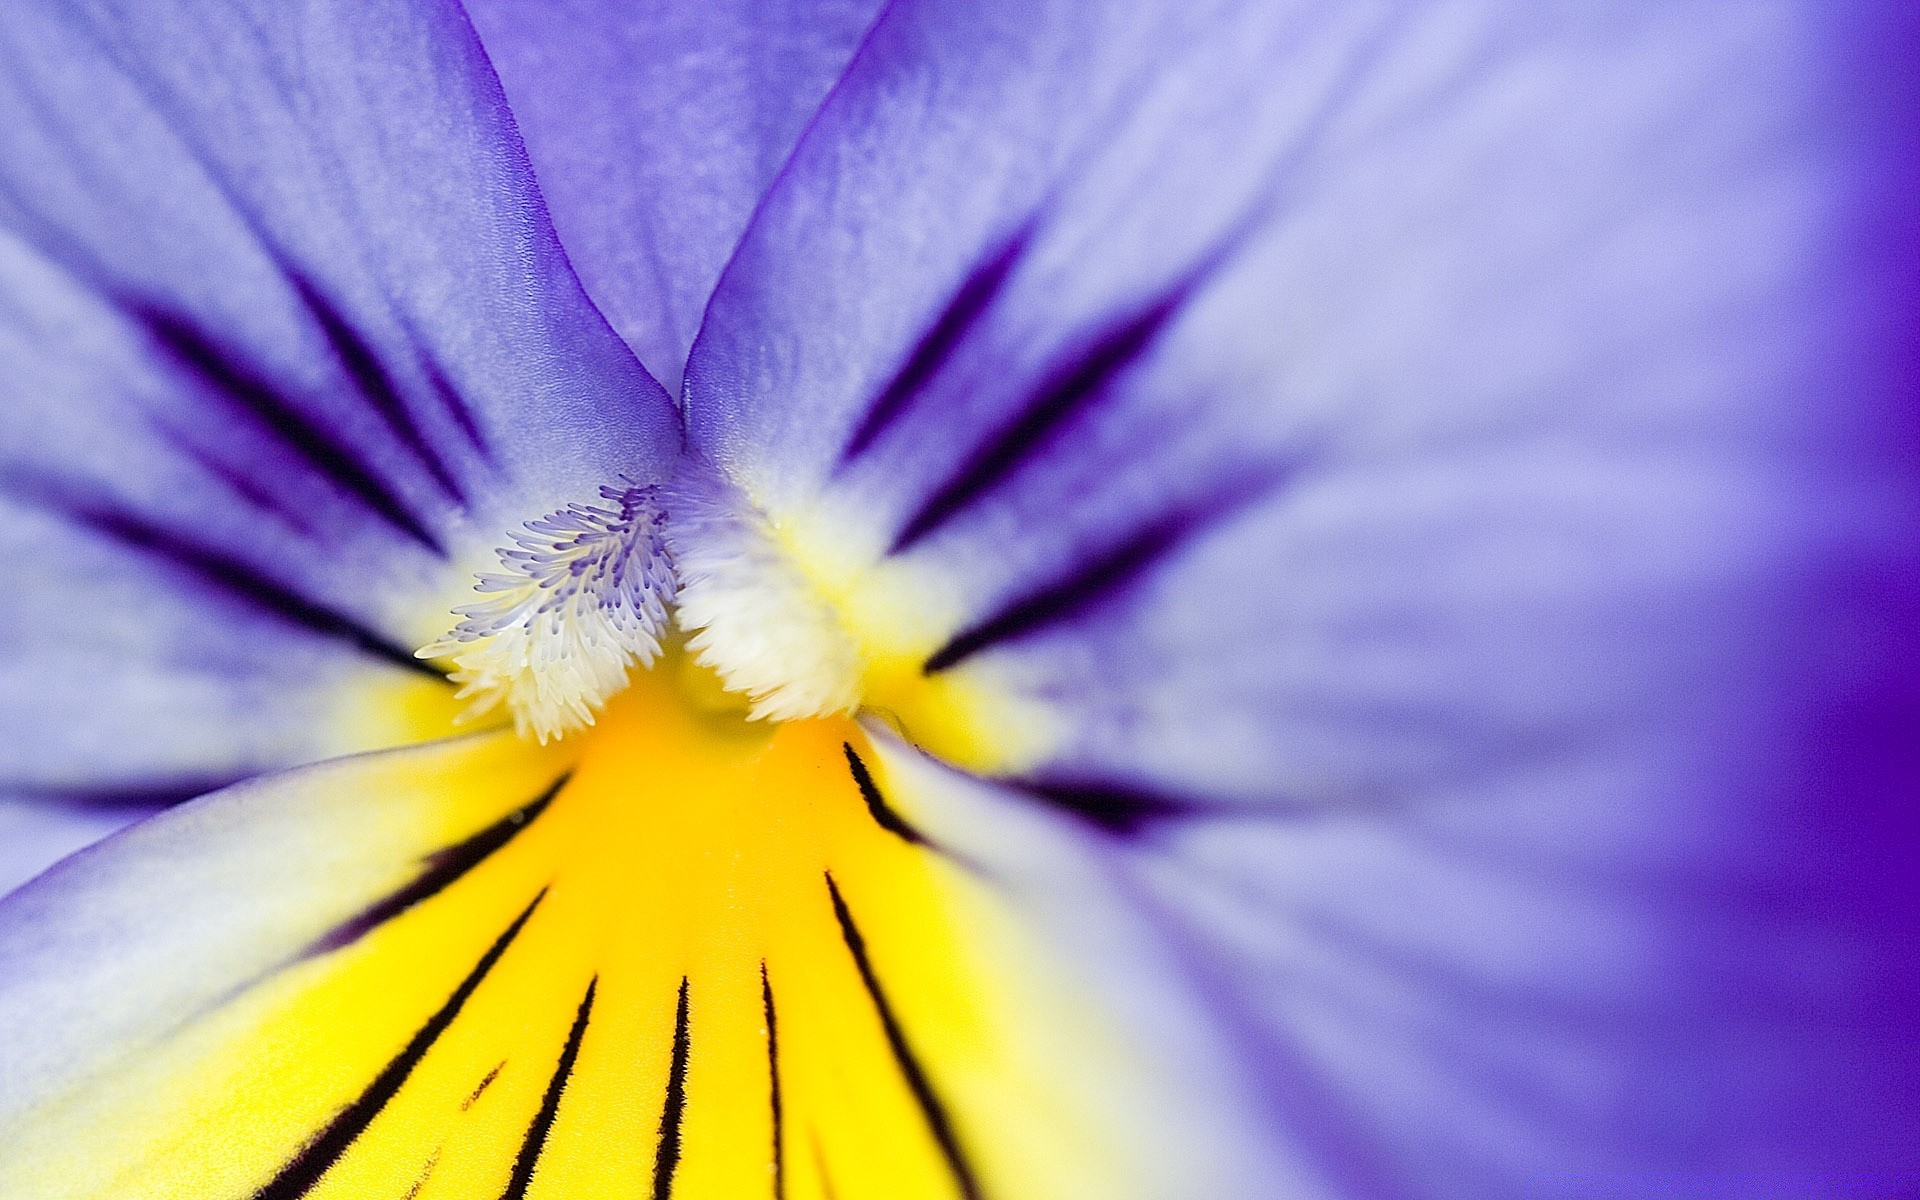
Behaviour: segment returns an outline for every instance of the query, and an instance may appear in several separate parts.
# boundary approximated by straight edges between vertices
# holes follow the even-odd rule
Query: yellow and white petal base
[[[1040,961],[1017,949],[975,869],[920,835],[864,729],[847,718],[755,723],[679,678],[694,667],[675,655],[612,699],[587,733],[544,747],[500,731],[304,769],[202,799],[70,861],[0,909],[0,1042],[11,1059],[0,1092],[0,1196],[55,1200],[255,1200],[271,1198],[936,1197],[1112,1194],[1049,1098],[1064,1073],[1030,1054],[1050,1026],[1086,1041],[1090,1013],[1055,1003],[1042,1021],[1029,1009]]]
[[[955,587],[926,563],[889,558],[870,514],[827,493],[802,506],[771,506],[751,487],[701,463],[689,462],[659,493],[669,514],[664,533],[679,580],[677,620],[695,654],[732,689],[750,698],[755,719],[788,719],[859,711],[882,719],[914,743],[963,768],[991,774],[1014,774],[1038,762],[1062,735],[1051,712],[979,661],[951,671],[938,666],[943,649],[965,634],[966,615],[954,608]]]

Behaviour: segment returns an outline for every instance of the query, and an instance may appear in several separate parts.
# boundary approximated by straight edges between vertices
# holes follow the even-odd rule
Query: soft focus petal
[[[1175,822],[1123,839],[944,768],[884,738],[876,740],[901,803],[928,838],[991,869],[996,889],[1081,993],[1097,994],[1128,1052],[1114,1058],[1051,1026],[1031,1052],[1045,1082],[1053,1138],[1084,1147],[1121,1183],[1106,1194],[1382,1197],[1862,1197],[1899,1193],[1920,1178],[1920,1159],[1905,1136],[1920,1095],[1898,1047],[1911,1030],[1914,972],[1889,930],[1914,927],[1912,888],[1833,836],[1847,822],[1911,843],[1911,815],[1869,810],[1800,819],[1771,861],[1675,853],[1676,834],[1623,807],[1606,772],[1515,772],[1512,780],[1456,787],[1402,813],[1336,812],[1282,821],[1240,816]]]
[[[66,856],[153,812],[153,806],[145,804],[65,805],[0,798],[0,896],[8,892]]]
[[[696,5],[657,0],[628,3],[576,0],[532,4],[511,0],[467,0],[467,7],[505,87],[562,240],[591,296],[667,388],[677,390],[685,358],[711,290],[752,211],[879,8],[878,0],[724,0]]]
[[[1076,9],[902,3],[889,10],[772,192],[714,298],[684,389],[694,441],[752,496],[866,654],[866,699],[923,745],[1126,836],[1244,1020],[1248,1067],[1282,1093],[1308,1078],[1351,1109],[1286,1108],[1271,1128],[1351,1194],[1514,1194],[1547,1176],[1631,1190],[1630,1173],[1745,1169],[1823,1174],[1912,1168],[1896,1133],[1915,1096],[1896,1074],[1916,981],[1896,956],[1915,932],[1910,862],[1916,582],[1911,326],[1912,29],[1871,7],[1821,4],[1594,13],[1489,5],[1396,12],[1295,4]],[[1227,824],[1163,829],[1153,819],[1202,812]]]
[[[10,576],[0,608],[0,793],[192,793],[264,767],[391,741],[444,721],[445,689],[411,651],[445,627],[446,606],[509,527],[616,481],[655,477],[678,447],[672,408],[582,294],[548,225],[504,101],[461,10],[448,3],[25,3],[0,22],[0,537]]]

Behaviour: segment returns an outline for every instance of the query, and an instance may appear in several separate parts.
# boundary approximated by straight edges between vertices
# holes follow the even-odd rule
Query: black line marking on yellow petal
[[[546,810],[570,780],[571,773],[560,776],[544,793],[467,839],[426,856],[423,871],[412,882],[329,932],[307,948],[303,957],[311,957],[341,949],[448,888],[514,839]]]
[[[681,1130],[686,1100],[685,1086],[690,1051],[689,986],[687,978],[683,976],[678,995],[675,1030],[655,1157],[652,1193],[654,1200],[670,1200],[674,1175],[681,1155]]]
[[[425,1023],[356,1100],[348,1105],[254,1196],[254,1200],[294,1200],[307,1194],[326,1174],[399,1091],[441,1035],[448,1028],[533,915],[547,893],[544,887],[487,951],[440,1009]]]
[[[847,946],[881,1023],[896,1062],[952,1172],[963,1196],[970,1200],[979,1200],[981,1193],[976,1179],[959,1145],[948,1113],[913,1051],[874,971],[864,940],[830,872],[825,877],[832,904]]]
[[[775,1200],[785,1200],[784,1112],[780,1072],[776,1006],[765,961],[760,962],[763,1005],[766,1028],[768,1053],[774,1182]]]
[[[579,1006],[567,1039],[539,1109],[527,1129],[509,1181],[500,1200],[524,1200],[558,1113],[563,1094],[577,1061],[589,1021],[597,989],[597,975],[590,983]]]
[[[506,1064],[504,1059],[487,1072],[470,1094],[460,1105],[462,1112],[469,1111],[480,1098],[496,1080]]]
[[[843,750],[853,778],[874,821],[884,829],[913,845],[929,845],[927,838],[890,807],[863,760],[849,743],[843,741]]]

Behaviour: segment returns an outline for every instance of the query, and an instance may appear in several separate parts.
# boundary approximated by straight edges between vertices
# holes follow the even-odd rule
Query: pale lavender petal
[[[512,0],[467,0],[467,7],[507,91],[560,236],[592,297],[665,386],[677,391],[685,358],[711,290],[751,213],[878,10],[878,0],[723,0],[695,5],[659,0],[625,3],[573,0],[532,4]]]
[[[0,538],[11,577],[0,608],[0,785],[66,792],[187,790],[392,736],[376,715],[336,710],[423,677],[411,651],[445,627],[445,599],[508,528],[627,476],[655,477],[679,445],[673,409],[581,292],[544,214],[505,101],[457,3],[27,3],[0,21],[0,372]]]
[[[693,441],[782,520],[827,511],[850,521],[830,555],[959,603],[923,674],[976,685],[1040,714],[1052,741],[1005,782],[1110,832],[1212,969],[1277,1103],[1274,1133],[1350,1195],[1612,1194],[1737,1176],[1743,1194],[1838,1194],[1915,1170],[1901,1127],[1916,1099],[1898,1064],[1914,1032],[1912,852],[1920,503],[1912,428],[1914,98],[1911,20],[1870,4],[1581,11],[1512,4],[1381,11],[1324,5],[952,6],[904,1],[888,11],[763,207],[716,294],[684,388]]]

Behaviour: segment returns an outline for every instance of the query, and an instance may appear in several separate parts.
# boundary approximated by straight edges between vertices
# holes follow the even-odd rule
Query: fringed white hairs
[[[544,742],[592,723],[600,704],[625,686],[630,669],[650,666],[660,654],[678,585],[662,536],[665,517],[653,486],[602,487],[606,507],[577,503],[533,521],[509,535],[515,545],[497,550],[505,572],[479,575],[476,590],[486,598],[454,610],[460,620],[447,634],[417,651],[419,658],[451,658],[460,697],[474,702],[462,719],[471,719],[506,704],[520,733]]]

